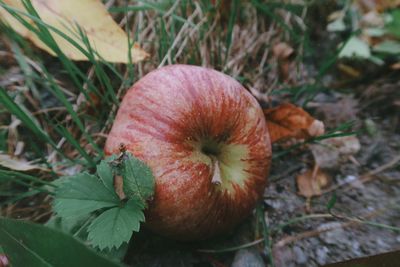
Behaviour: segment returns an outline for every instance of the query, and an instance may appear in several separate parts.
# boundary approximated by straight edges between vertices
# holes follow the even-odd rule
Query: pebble
[[[358,241],[354,240],[351,245],[352,249],[352,251],[355,255],[360,256],[364,255],[363,254],[360,247],[360,243]]]
[[[377,238],[376,241],[376,243],[379,248],[388,249],[390,248],[390,245],[389,245],[380,238]]]
[[[231,267],[264,267],[265,265],[263,260],[259,253],[256,251],[248,249],[242,249],[236,252],[236,253],[232,264]]]
[[[316,254],[316,259],[318,263],[318,264],[322,265],[326,264],[328,256],[327,254],[329,251],[329,249],[327,247],[323,246],[318,248],[317,247]]]
[[[341,228],[341,223],[337,222],[328,222],[330,223],[325,223],[320,225],[317,230],[323,230],[333,228],[335,229],[329,230],[320,234],[320,239],[322,239],[326,244],[342,246],[340,245],[349,245],[350,241],[347,237],[346,233],[342,227]]]
[[[298,246],[294,246],[293,248],[294,258],[295,256],[295,261],[299,264],[303,264],[307,263],[308,258],[307,256],[302,249]]]

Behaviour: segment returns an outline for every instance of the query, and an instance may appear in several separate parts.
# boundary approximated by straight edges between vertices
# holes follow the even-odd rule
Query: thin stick
[[[360,182],[366,182],[370,180],[376,175],[397,165],[400,161],[400,155],[395,157],[391,160],[391,161],[381,166],[370,171],[363,175],[361,175],[359,179],[355,181],[350,182],[337,185],[331,187],[323,191],[322,194],[328,193],[336,190],[344,186],[349,185],[353,185]]]

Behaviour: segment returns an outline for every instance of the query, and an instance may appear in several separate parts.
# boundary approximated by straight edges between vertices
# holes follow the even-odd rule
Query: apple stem
[[[211,182],[213,184],[218,185],[222,184],[221,173],[220,169],[219,162],[215,156],[210,156],[212,164],[212,172],[213,174]]]

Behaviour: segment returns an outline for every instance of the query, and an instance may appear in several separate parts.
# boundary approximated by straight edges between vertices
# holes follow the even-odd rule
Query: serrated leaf
[[[119,198],[114,192],[110,192],[108,188],[106,188],[101,180],[95,176],[87,173],[82,173],[70,177],[64,178],[62,183],[60,183],[58,189],[56,190],[56,194],[54,202],[54,209],[58,216],[62,217],[81,216],[102,208],[112,207],[119,205]]]
[[[131,237],[133,231],[139,231],[140,223],[145,220],[143,212],[144,206],[136,200],[131,199],[124,206],[112,208],[104,212],[91,223],[88,229],[88,241],[94,246],[98,247],[102,250],[106,248],[112,249],[113,247],[118,248],[123,243],[128,241]]]
[[[96,253],[74,238],[64,233],[36,224],[15,220],[0,218],[0,245],[9,259],[12,266],[56,266],[60,267],[81,266],[87,266],[110,267],[119,265]]]
[[[114,187],[114,178],[111,166],[110,165],[107,161],[103,160],[97,166],[97,173],[104,186],[111,192],[113,193],[115,192]]]
[[[148,199],[152,196],[154,192],[154,188],[155,184],[154,177],[150,168],[144,163],[130,154],[131,153],[127,153],[127,160],[125,160],[122,168],[123,184],[124,192],[128,198],[139,198],[144,205]]]

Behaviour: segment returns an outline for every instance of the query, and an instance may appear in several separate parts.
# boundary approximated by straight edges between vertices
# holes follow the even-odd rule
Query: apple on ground
[[[263,112],[255,98],[236,80],[224,74],[207,68],[185,65],[172,65],[152,71],[132,86],[123,99],[105,146],[105,151],[108,155],[119,152],[120,143],[124,144],[127,150],[146,163],[152,170],[156,182],[154,198],[150,201],[146,216],[146,227],[159,234],[180,240],[201,240],[230,230],[249,215],[263,195],[267,180],[271,157],[271,148],[269,136]]]

